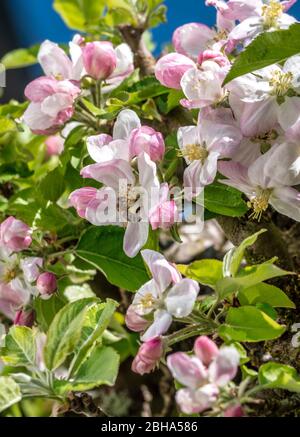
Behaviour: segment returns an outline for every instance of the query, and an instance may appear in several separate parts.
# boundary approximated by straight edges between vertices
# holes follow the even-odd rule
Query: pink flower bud
[[[146,152],[150,156],[151,160],[155,161],[159,161],[163,158],[165,151],[165,145],[163,137],[161,133],[156,131],[151,127],[145,126],[140,127],[142,128],[134,129],[132,132],[129,139],[130,145],[130,152],[132,157],[137,156],[142,152]]]
[[[78,214],[81,218],[85,218],[86,210],[88,206],[89,203],[96,198],[97,193],[97,189],[92,187],[85,187],[80,189],[76,190],[70,195],[69,200],[71,204],[74,208],[76,208]]]
[[[17,312],[14,321],[14,325],[24,326],[31,327],[33,326],[35,318],[35,314],[33,310],[27,310],[29,311],[21,310]]]
[[[196,355],[202,362],[205,366],[208,366],[215,357],[219,354],[219,350],[215,343],[209,338],[206,336],[201,336],[196,339],[194,346],[194,351]]]
[[[226,410],[224,413],[224,417],[241,417],[245,416],[245,413],[241,405],[239,404],[237,405],[235,405],[228,408]]]
[[[47,272],[45,272],[40,275],[39,276],[37,280],[37,288],[41,295],[50,295],[54,293],[56,291],[57,287],[57,282],[56,277],[53,273]]]
[[[212,61],[216,63],[221,67],[230,67],[230,63],[227,57],[222,54],[221,52],[212,50],[206,50],[198,55],[198,62],[201,66],[204,62],[208,61]]]
[[[174,200],[170,200],[169,187],[167,183],[162,183],[160,189],[160,196],[159,201],[149,212],[149,219],[152,229],[155,230],[159,228],[167,230],[171,228],[178,219],[179,216],[177,206]]]
[[[130,305],[128,309],[127,310],[126,317],[125,319],[126,325],[131,331],[138,332],[144,331],[148,326],[149,322],[135,312],[133,305]]]
[[[108,78],[113,72],[116,68],[117,64],[117,59],[115,51],[112,44],[106,41],[102,41],[100,42],[95,42],[87,43],[83,49],[83,61],[86,72],[92,77],[96,80],[103,80]]]
[[[181,89],[180,83],[183,76],[186,71],[192,68],[195,68],[195,64],[192,60],[185,56],[177,53],[170,53],[159,60],[156,65],[155,70],[155,75],[158,81],[163,85],[167,87],[177,89]]]
[[[134,372],[142,375],[146,373],[150,373],[156,366],[159,362],[163,354],[164,348],[162,339],[159,337],[150,340],[142,344],[132,364],[132,369]]]
[[[46,139],[45,143],[46,147],[46,153],[48,157],[54,156],[58,156],[63,152],[64,148],[64,139],[59,135],[53,135],[55,136],[50,136]]]
[[[7,249],[7,248],[14,252],[18,252],[28,248],[31,245],[32,239],[30,235],[31,232],[29,227],[25,223],[10,216],[5,221],[1,223],[0,228],[0,245]]]

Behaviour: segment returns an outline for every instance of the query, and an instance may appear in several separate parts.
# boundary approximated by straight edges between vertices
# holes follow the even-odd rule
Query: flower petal
[[[170,314],[174,316],[179,318],[188,316],[192,311],[198,294],[200,289],[199,284],[195,281],[191,279],[185,278],[178,283],[174,285],[168,293],[165,301],[166,307]]]
[[[172,322],[172,317],[167,311],[163,310],[157,310],[154,315],[154,321],[141,338],[142,341],[147,341],[151,339],[159,336],[167,332]]]
[[[185,386],[189,387],[194,389],[198,387],[206,380],[207,376],[207,371],[202,363],[199,359],[195,357],[191,357],[183,352],[177,352],[172,354],[167,357],[167,365],[173,376],[176,380]]]
[[[147,242],[149,233],[149,223],[141,221],[137,223],[131,222],[128,223],[127,228],[125,233],[123,245],[124,251],[129,257],[135,257]]]

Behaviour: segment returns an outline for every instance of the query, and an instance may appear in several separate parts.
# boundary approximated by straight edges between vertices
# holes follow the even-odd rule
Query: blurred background
[[[70,41],[74,33],[67,28],[59,16],[52,8],[52,0],[1,0],[0,31],[0,58],[7,52],[17,48],[29,47],[46,39],[61,43]],[[153,30],[153,37],[156,44],[156,53],[158,54],[162,46],[171,40],[172,34],[176,27],[188,22],[195,21],[202,22],[212,26],[215,22],[215,10],[211,7],[205,7],[205,0],[165,0],[168,7],[168,23],[161,26]],[[10,71],[7,77],[7,86],[1,101],[7,101],[13,98],[23,100],[23,91],[26,84],[41,72],[35,67],[26,69]],[[300,20],[300,3],[291,8],[291,13]]]

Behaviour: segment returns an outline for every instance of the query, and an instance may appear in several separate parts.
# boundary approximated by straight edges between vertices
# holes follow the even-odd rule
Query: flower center
[[[61,81],[65,79],[64,78],[61,73],[56,73],[54,76],[54,77],[57,81]]]
[[[280,96],[284,96],[289,90],[292,87],[293,75],[291,72],[288,72],[284,73],[278,70],[272,74],[272,78],[270,79],[269,83],[273,88],[272,92],[270,93],[273,95]]]
[[[6,282],[6,284],[10,282],[14,279],[16,278],[17,274],[16,270],[11,268],[12,269],[8,269],[5,271],[2,279],[5,284]]]
[[[264,5],[262,8],[262,14],[264,21],[264,27],[267,29],[275,27],[277,27],[278,21],[278,20],[282,15],[284,10],[284,6],[277,1],[275,0],[271,0],[269,4],[270,5]]]
[[[189,144],[184,147],[180,153],[180,156],[182,156],[186,158],[190,161],[195,161],[199,160],[203,162],[208,158],[209,153],[206,148],[207,147],[197,144]]]
[[[248,207],[253,209],[253,211],[250,216],[250,218],[253,218],[259,221],[260,221],[263,213],[267,210],[271,193],[271,189],[266,189],[258,188],[256,192],[256,195],[252,198],[250,200],[247,204]]]
[[[152,294],[151,293],[147,293],[146,295],[141,298],[140,303],[140,304],[144,310],[151,309],[153,307],[155,300]]]

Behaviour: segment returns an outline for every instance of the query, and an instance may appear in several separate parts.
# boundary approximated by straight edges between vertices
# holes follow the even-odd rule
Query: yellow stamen
[[[155,301],[155,300],[152,294],[151,293],[147,293],[140,301],[141,306],[142,304],[143,309],[150,309],[152,308]]]
[[[199,160],[203,162],[205,161],[209,154],[205,146],[203,146],[196,144],[188,144],[190,145],[186,145],[179,153],[179,156],[185,157],[186,158],[190,161],[194,161]]]
[[[284,73],[278,70],[275,70],[273,74],[271,79],[270,79],[269,83],[273,88],[271,95],[281,96],[284,96],[289,90],[292,87],[293,75],[291,72],[288,72]]]
[[[65,79],[64,78],[61,73],[56,73],[54,76],[57,81],[61,81]]]
[[[260,221],[263,213],[267,210],[271,193],[271,189],[266,189],[258,188],[256,192],[256,194],[247,204],[248,207],[253,209],[253,211],[249,217],[257,220]]]
[[[271,0],[269,4],[262,7],[262,15],[264,19],[264,27],[267,29],[275,27],[277,27],[278,23],[278,20],[282,15],[285,7],[276,0]]]
[[[2,279],[4,283],[8,283],[12,281],[12,280],[16,278],[17,274],[17,272],[13,269],[7,269],[4,274]]]

